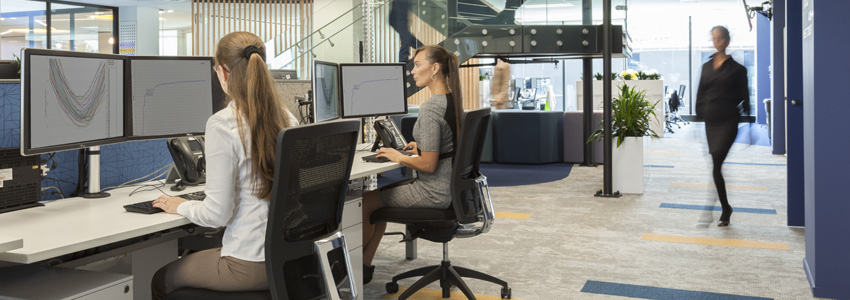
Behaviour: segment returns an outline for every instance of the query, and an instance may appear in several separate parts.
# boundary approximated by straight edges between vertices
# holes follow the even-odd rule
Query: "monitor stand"
[[[100,150],[99,146],[89,147],[87,152],[88,158],[89,169],[88,176],[88,183],[87,192],[82,195],[83,198],[100,198],[109,197],[111,194],[104,192],[100,191]]]

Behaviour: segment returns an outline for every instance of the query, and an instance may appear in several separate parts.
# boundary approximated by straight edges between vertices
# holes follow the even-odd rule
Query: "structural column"
[[[846,15],[850,10],[850,1],[818,0],[802,0],[802,58],[804,123],[805,225],[806,250],[804,264],[814,297],[850,299],[850,260],[847,255],[850,244],[850,227],[847,222],[847,215],[850,210],[847,185],[847,173],[850,168],[850,140],[846,131],[850,126],[850,120],[847,116],[850,106],[845,88],[850,79],[847,69],[846,57],[850,50],[850,42],[842,32],[846,25]]]
[[[802,0],[785,0],[785,20],[785,62],[784,66],[785,118],[787,165],[787,226],[805,226],[804,163],[803,110],[802,35]]]

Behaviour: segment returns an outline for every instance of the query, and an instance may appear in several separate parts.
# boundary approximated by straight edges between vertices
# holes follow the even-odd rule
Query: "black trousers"
[[[725,159],[737,136],[738,130],[738,124],[737,120],[732,120],[712,121],[706,120],[705,125],[706,134],[709,150],[713,163],[713,176],[720,201],[724,211],[728,211],[731,207],[728,202],[727,194],[725,186],[725,181],[722,175],[721,168]]]

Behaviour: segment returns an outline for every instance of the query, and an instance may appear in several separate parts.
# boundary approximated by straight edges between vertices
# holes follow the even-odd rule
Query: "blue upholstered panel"
[[[493,144],[495,161],[502,163],[538,164],[563,162],[563,112],[557,111],[534,111],[500,110],[492,112],[493,130]]]
[[[148,174],[172,162],[172,158],[167,150],[165,140],[156,140],[129,142],[105,146],[101,147],[101,187],[115,186],[125,182]],[[20,83],[0,83],[0,127],[0,148],[19,147],[20,141]],[[57,168],[49,172],[47,176],[53,179],[45,179],[42,183],[43,187],[56,186],[66,195],[73,191],[76,186],[77,178],[77,165],[78,151],[65,151],[56,153],[55,157]],[[59,196],[44,196],[43,199],[55,199]],[[48,155],[42,155],[45,160]]]

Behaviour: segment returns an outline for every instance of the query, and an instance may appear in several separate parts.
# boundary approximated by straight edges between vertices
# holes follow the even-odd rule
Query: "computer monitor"
[[[18,72],[18,64],[16,60],[0,60],[0,79],[19,79]]]
[[[24,49],[22,57],[22,89],[21,154],[30,155],[65,150],[79,149],[119,142],[126,140],[124,116],[125,82],[125,57],[117,55],[38,49]]]
[[[407,100],[405,96],[404,77],[404,63],[383,63],[381,64],[340,64],[342,95],[342,118],[371,117],[382,115],[407,114]]]
[[[334,63],[319,61],[314,61],[313,78],[313,110],[314,122],[316,123],[338,119],[340,115],[339,101],[340,97],[339,92],[339,69],[338,64]]]
[[[278,80],[294,80],[298,79],[297,72],[296,70],[288,69],[270,69],[273,79]]]
[[[213,98],[213,61],[211,57],[176,57],[148,56],[130,58],[128,77],[130,94],[130,131],[128,135],[132,139],[149,139],[204,134],[207,120],[212,116],[214,107]]]

